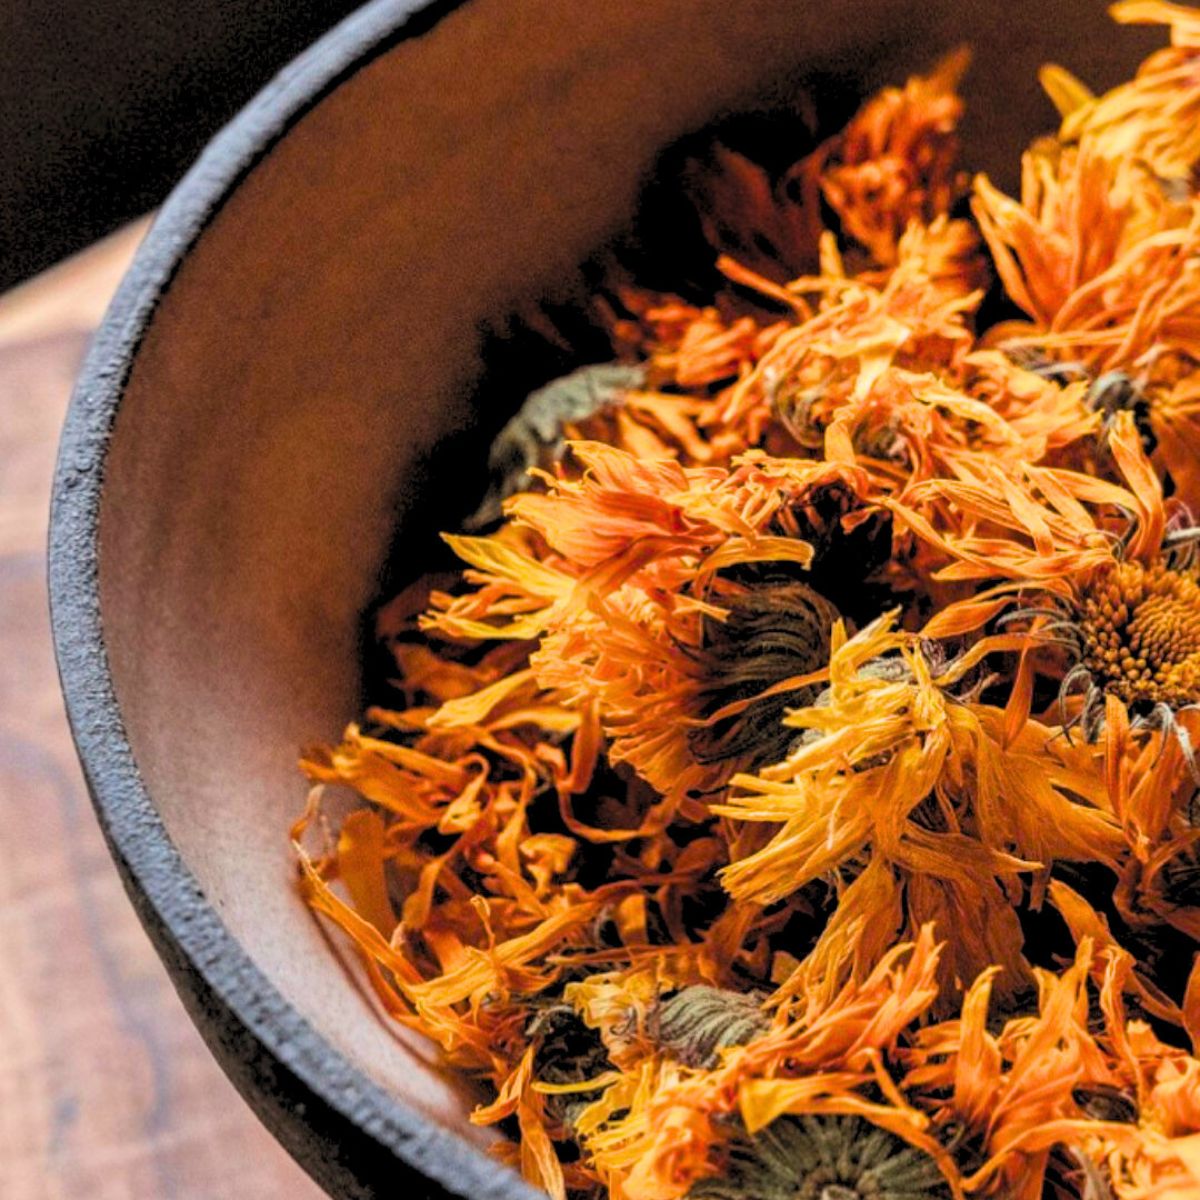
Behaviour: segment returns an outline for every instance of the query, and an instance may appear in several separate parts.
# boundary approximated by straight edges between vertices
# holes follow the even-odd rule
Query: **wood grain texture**
[[[7,1200],[313,1200],[321,1194],[254,1118],[221,1073],[188,1020],[128,903],[89,806],[65,721],[51,649],[45,579],[46,520],[57,437],[71,383],[90,334],[144,229],[136,225],[0,300],[0,852],[0,1134],[0,1196]]]

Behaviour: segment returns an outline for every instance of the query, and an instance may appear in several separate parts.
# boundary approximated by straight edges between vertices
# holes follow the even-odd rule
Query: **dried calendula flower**
[[[970,61],[970,52],[962,48],[944,58],[928,76],[912,76],[903,88],[887,88],[871,99],[852,120],[844,133],[821,151],[821,191],[840,219],[845,232],[866,247],[881,266],[895,264],[898,243],[911,224],[928,222],[948,213],[963,186],[957,160],[957,125],[964,105],[955,90]]]
[[[554,1200],[1193,1200],[1200,1195],[1200,483],[1200,11],[1158,0],[1122,0],[1116,19],[1168,27],[1172,44],[1102,97],[1057,67],[1042,71],[1062,126],[1025,150],[1019,199],[963,174],[956,157],[962,53],[866,101],[840,134],[811,114],[796,163],[718,148],[700,157],[697,262],[645,273],[614,265],[593,301],[611,349],[530,396],[496,441],[475,535],[445,535],[463,568],[414,580],[378,617],[386,683],[339,743],[305,752],[310,802],[292,830],[305,902],[346,934],[385,1013],[429,1038],[487,1093],[470,1118],[514,1136],[497,1153]]]
[[[1109,158],[1136,158],[1146,163],[1159,177],[1187,182],[1200,156],[1200,13],[1188,6],[1156,0],[1124,0],[1110,9],[1115,19],[1123,23],[1159,24],[1169,26],[1172,46],[1153,54],[1139,69],[1134,79],[1098,97],[1061,67],[1050,65],[1042,70],[1042,82],[1064,118],[1059,136],[1067,144],[1087,139]]]

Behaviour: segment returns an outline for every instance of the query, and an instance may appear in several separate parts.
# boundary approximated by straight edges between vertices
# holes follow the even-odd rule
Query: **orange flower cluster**
[[[708,306],[620,284],[606,302],[617,363],[585,368],[533,395],[497,444],[491,506],[447,542],[466,569],[418,581],[379,615],[398,676],[384,706],[302,761],[314,790],[293,832],[306,901],[348,935],[387,1014],[434,1039],[452,1065],[490,1083],[493,1099],[473,1116],[512,1135],[501,1153],[555,1200],[915,1200],[923,1198],[1182,1200],[1200,1195],[1200,575],[1200,234],[1200,13],[1162,0],[1123,0],[1116,19],[1166,25],[1172,40],[1127,83],[1098,98],[1056,66],[1042,74],[1064,123],[1026,152],[1019,199],[956,167],[961,55],[869,101],[842,131],[778,176],[725,149],[703,224],[726,284]],[[364,802],[336,822],[321,807],[326,787],[350,788]]]

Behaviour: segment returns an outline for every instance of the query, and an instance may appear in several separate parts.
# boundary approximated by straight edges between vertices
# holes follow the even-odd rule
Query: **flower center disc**
[[[1101,687],[1129,704],[1144,702],[1179,707],[1200,700],[1200,585],[1191,575],[1174,571],[1159,563],[1148,568],[1133,562],[1117,565],[1082,602],[1079,624],[1084,646],[1084,661]]]

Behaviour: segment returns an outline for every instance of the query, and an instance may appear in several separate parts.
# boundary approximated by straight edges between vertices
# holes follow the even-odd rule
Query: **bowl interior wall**
[[[295,895],[286,828],[304,800],[296,749],[312,739],[334,738],[360,704],[361,616],[378,593],[389,546],[414,564],[429,550],[426,495],[475,491],[479,461],[444,448],[471,421],[473,395],[503,396],[503,379],[478,392],[484,334],[532,296],[570,292],[580,263],[623,225],[658,151],[720,113],[785,90],[820,67],[873,86],[929,64],[936,53],[964,40],[976,44],[976,65],[968,87],[967,161],[994,168],[1054,118],[1032,82],[1039,61],[1056,56],[1098,84],[1110,80],[1145,48],[1145,39],[1113,31],[1097,4],[1029,3],[986,5],[679,0],[578,6],[555,0],[473,0],[417,39],[401,42],[352,76],[310,111],[242,182],[182,263],[139,350],[113,433],[102,509],[101,596],[106,639],[121,711],[139,768],[173,840],[231,931],[276,986],[352,1062],[438,1120],[483,1138],[465,1122],[466,1101],[420,1043],[381,1024]]]

